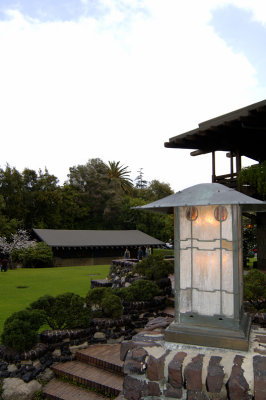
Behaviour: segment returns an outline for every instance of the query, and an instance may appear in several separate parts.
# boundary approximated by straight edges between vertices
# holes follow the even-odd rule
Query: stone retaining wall
[[[123,342],[121,346],[121,358],[124,362],[124,371],[127,375],[124,380],[123,396],[128,400],[153,399],[213,400],[266,400],[266,333],[264,329],[253,329],[250,340],[250,348],[248,352],[238,352],[231,350],[176,344],[164,342],[162,329],[158,330],[154,321],[155,329],[143,331],[135,336],[131,341]]]

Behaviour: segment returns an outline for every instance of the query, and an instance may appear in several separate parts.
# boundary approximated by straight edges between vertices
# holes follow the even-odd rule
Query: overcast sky
[[[136,178],[139,169],[143,168],[144,178],[149,181],[155,179],[169,183],[176,192],[195,183],[211,182],[211,162],[210,155],[191,157],[189,150],[166,149],[164,144],[169,138],[195,128],[203,121],[251,104],[266,98],[266,0],[15,0],[0,0],[0,120],[1,144],[0,167],[5,168],[7,163],[21,171],[25,168],[37,170],[47,167],[49,172],[57,176],[62,184],[66,180],[71,166],[85,163],[92,158],[101,158],[104,162],[119,161],[130,168],[132,180]],[[229,173],[229,161],[224,155],[217,169],[218,174]]]

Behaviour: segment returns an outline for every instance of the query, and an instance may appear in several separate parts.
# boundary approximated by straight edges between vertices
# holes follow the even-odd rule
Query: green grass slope
[[[41,296],[48,294],[53,296],[67,292],[72,292],[80,295],[85,296],[90,289],[90,283],[91,279],[103,279],[109,274],[110,265],[104,265],[102,266],[64,267],[56,268],[32,269],[24,269],[10,270],[0,273],[0,334],[2,333],[4,321],[13,313],[24,309]]]

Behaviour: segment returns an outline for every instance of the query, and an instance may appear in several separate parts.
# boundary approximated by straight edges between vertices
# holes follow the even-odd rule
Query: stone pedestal
[[[251,319],[244,313],[239,329],[230,329],[225,327],[216,327],[205,325],[192,325],[173,322],[165,331],[165,340],[171,342],[188,344],[212,347],[221,348],[226,348],[236,350],[247,351],[249,347],[249,336],[251,324]]]

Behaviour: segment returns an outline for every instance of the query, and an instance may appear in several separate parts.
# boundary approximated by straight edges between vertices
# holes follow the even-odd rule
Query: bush
[[[131,286],[124,288],[115,289],[114,292],[116,295],[127,301],[150,301],[156,296],[160,295],[161,293],[160,289],[159,288],[155,282],[147,280],[140,279],[140,280],[133,282]]]
[[[5,321],[4,326],[3,332],[1,336],[2,343],[6,346],[10,347],[19,352],[26,351],[33,347],[37,342],[38,336],[37,336],[39,328],[41,327],[44,322],[44,314],[34,310],[22,310],[24,311],[17,312],[13,314]]]
[[[123,309],[121,298],[114,294],[114,292],[109,288],[93,288],[87,295],[86,300],[87,306],[91,307],[94,317],[99,317],[118,318],[122,315]]]
[[[53,259],[53,253],[51,248],[45,243],[39,242],[32,246],[25,249],[13,250],[12,255],[12,260],[20,263],[25,267],[48,267],[52,265]]]
[[[107,295],[103,297],[101,306],[102,306],[103,314],[106,318],[107,317],[116,319],[121,317],[123,311],[123,307],[121,299],[117,296],[113,294],[107,294]]]
[[[144,259],[140,262],[136,264],[134,269],[136,273],[137,273],[145,277],[149,280],[157,280],[168,277],[168,275],[174,273],[174,265],[172,261],[167,261],[165,260],[163,255],[161,254],[157,254],[159,255],[152,255]]]
[[[41,297],[30,305],[31,309],[38,310],[42,310],[44,313],[46,321],[52,329],[64,329],[85,328],[89,326],[91,317],[91,312],[90,308],[86,307],[85,300],[80,296],[76,294],[72,293],[65,293],[54,297],[47,295]]]
[[[244,299],[250,303],[251,307],[255,310],[265,312],[266,310],[266,274],[258,270],[252,269],[254,270],[249,271],[247,275],[244,276]]]

